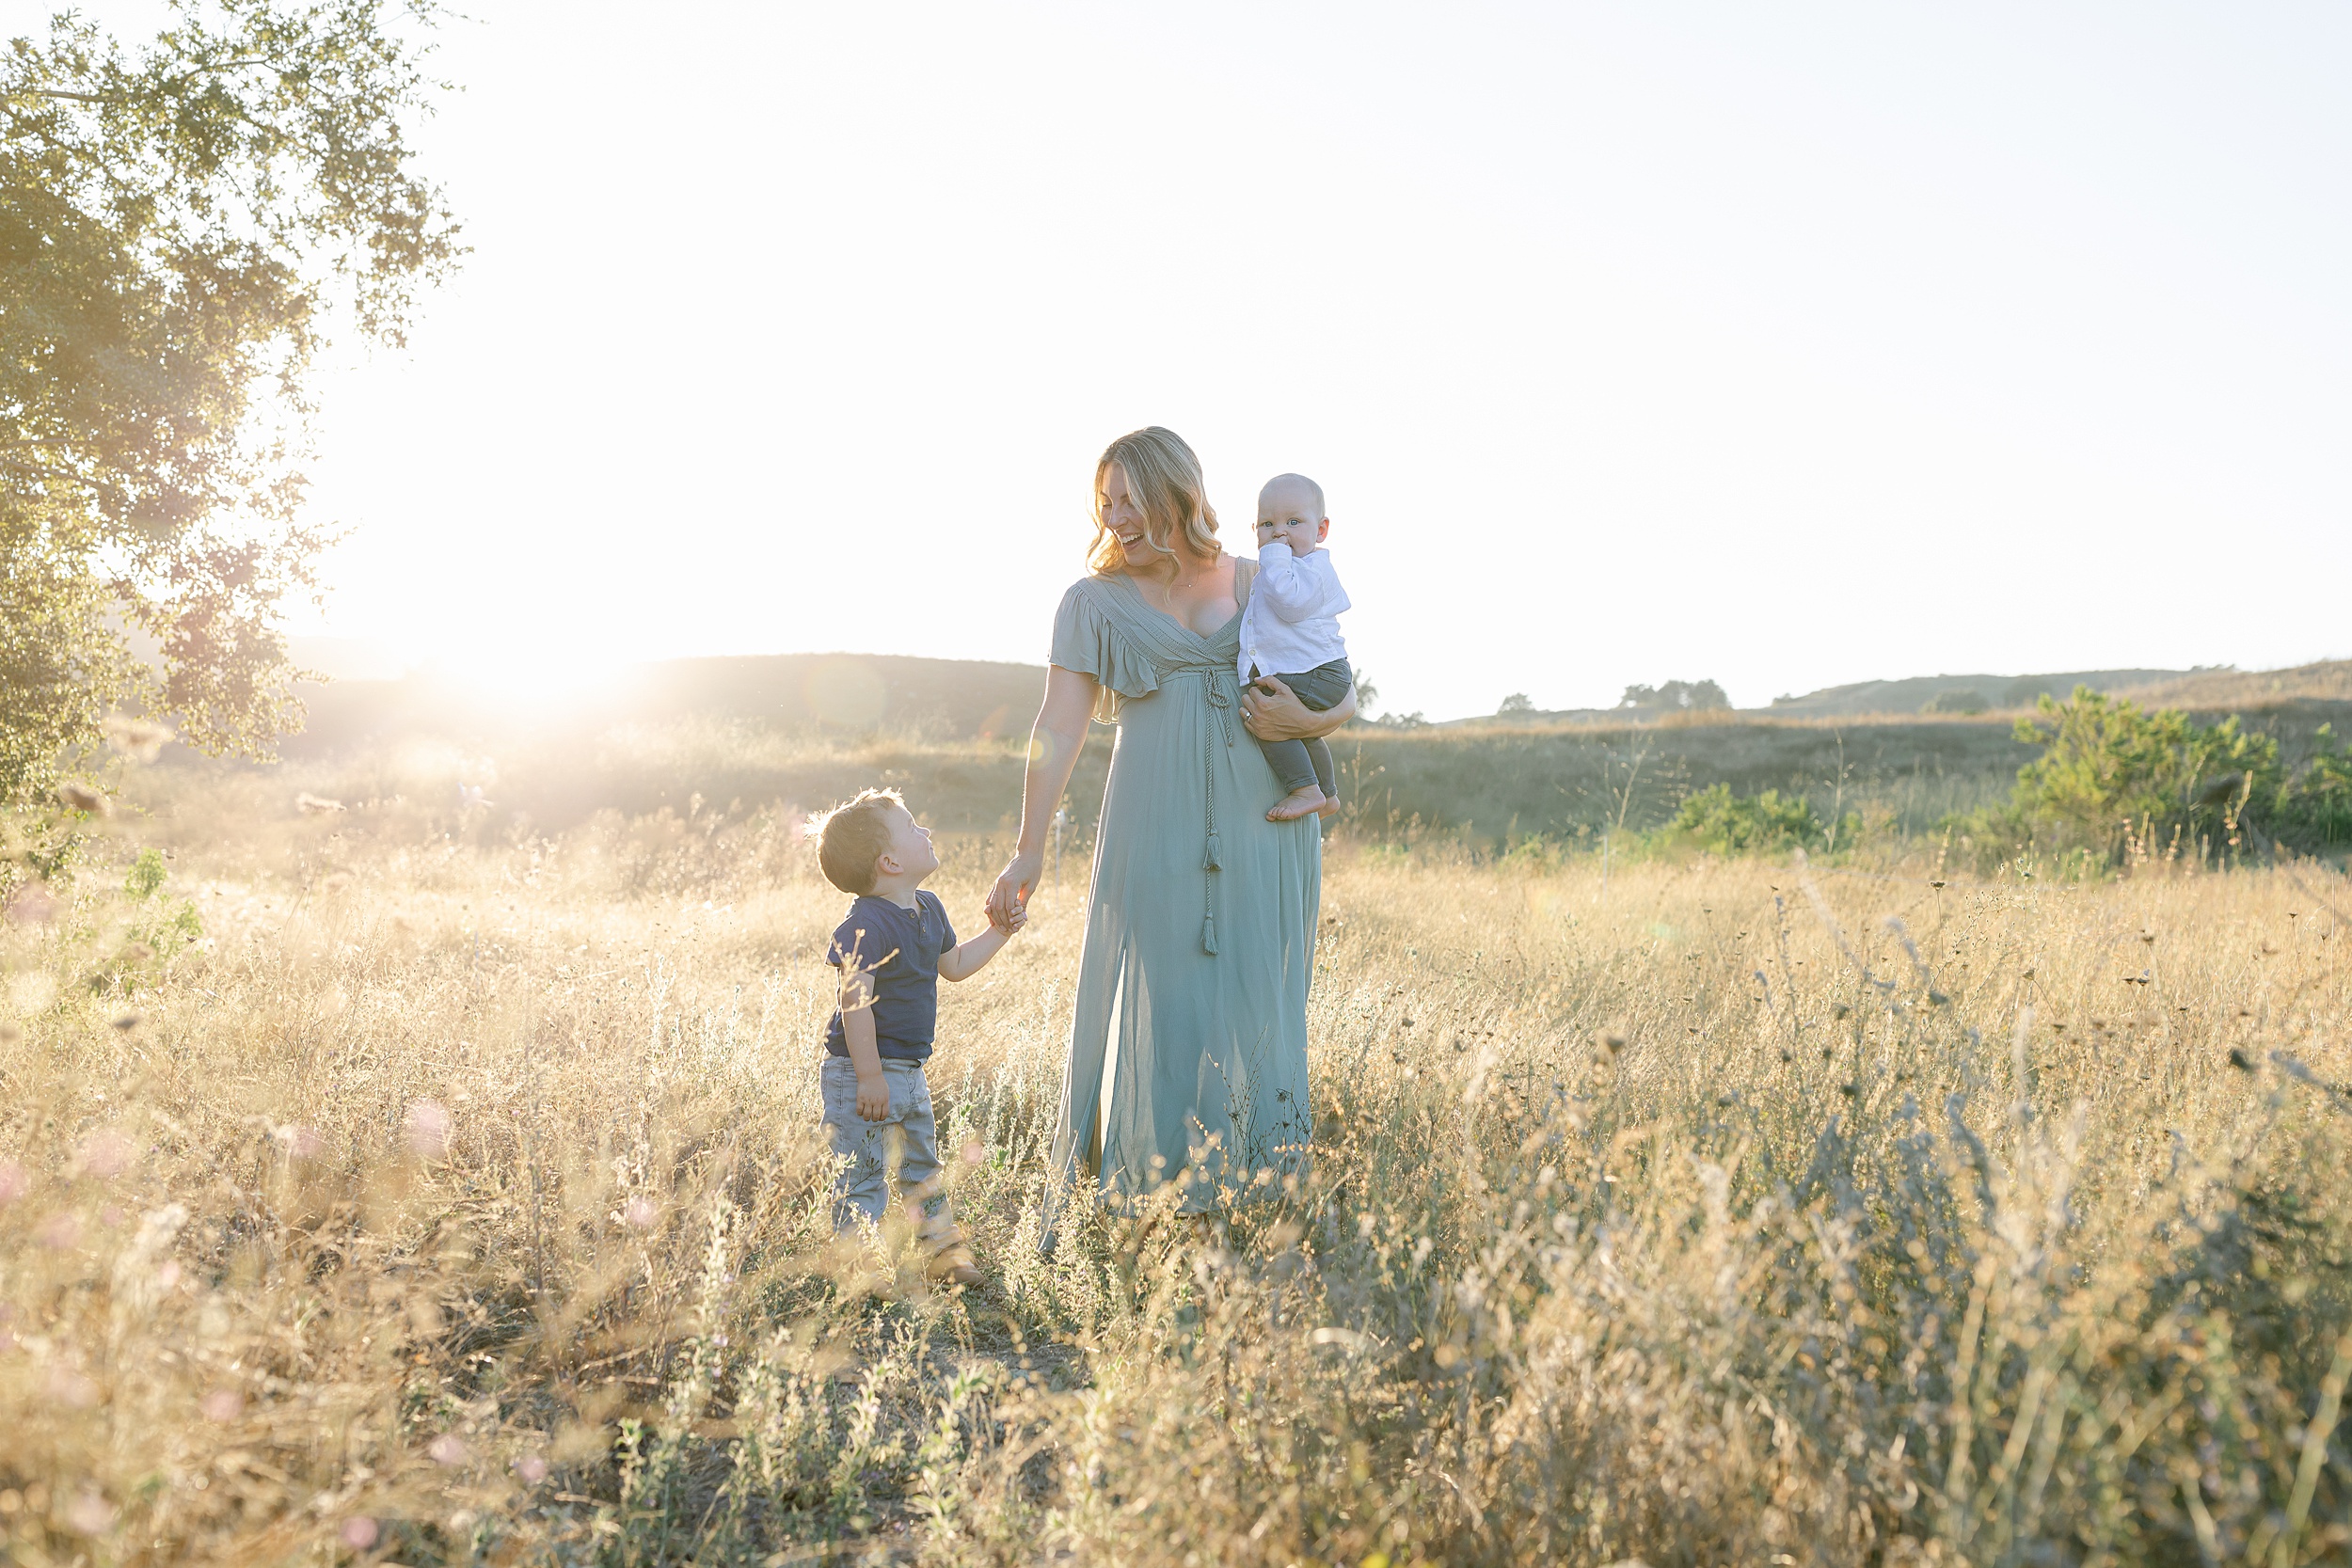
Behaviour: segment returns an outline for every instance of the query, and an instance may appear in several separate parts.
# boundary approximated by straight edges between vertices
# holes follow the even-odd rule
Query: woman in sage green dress
[[[1118,728],[1099,827],[1073,1028],[1051,1159],[1047,1238],[1060,1194],[1082,1176],[1098,1178],[1104,1193],[1129,1199],[1179,1181],[1183,1212],[1207,1212],[1263,1195],[1300,1160],[1310,1137],[1305,1018],[1320,891],[1320,818],[1274,823],[1264,814],[1284,793],[1248,731],[1267,739],[1330,734],[1355,713],[1354,694],[1325,714],[1310,710],[1277,681],[1270,692],[1241,686],[1236,670],[1240,620],[1255,566],[1221,550],[1195,454],[1175,434],[1154,426],[1115,440],[1097,465],[1092,571],[1066,593],[1056,617],[1046,693],[1032,736],[1018,849],[990,895],[991,917],[1001,920],[1037,883],[1046,833],[1093,716]]]

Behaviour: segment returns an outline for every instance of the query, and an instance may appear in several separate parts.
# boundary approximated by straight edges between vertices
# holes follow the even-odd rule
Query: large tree
[[[457,232],[438,189],[419,178],[405,133],[439,86],[423,73],[436,6],[421,0],[173,0],[168,28],[129,50],[72,11],[51,18],[45,38],[14,38],[0,59],[0,805],[44,790],[57,757],[94,743],[108,711],[129,706],[171,719],[184,738],[207,751],[262,754],[294,715],[280,613],[291,598],[316,592],[313,566],[328,530],[301,512],[307,374],[331,325],[393,345],[402,342],[417,292],[455,264]]]

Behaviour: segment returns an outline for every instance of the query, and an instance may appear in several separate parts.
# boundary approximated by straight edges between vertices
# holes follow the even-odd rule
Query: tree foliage
[[[170,25],[143,48],[128,52],[72,12],[0,48],[0,801],[24,800],[44,786],[59,752],[94,742],[106,711],[120,705],[170,715],[187,740],[208,751],[261,754],[294,718],[280,612],[291,597],[316,590],[312,566],[329,533],[299,514],[307,373],[334,320],[378,342],[401,343],[417,292],[455,264],[456,230],[437,190],[419,178],[405,133],[436,86],[422,72],[432,5],[381,0],[174,0]]]

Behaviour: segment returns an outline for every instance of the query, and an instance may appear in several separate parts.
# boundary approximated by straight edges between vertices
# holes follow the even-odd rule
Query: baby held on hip
[[[1257,517],[1258,570],[1243,617],[1238,672],[1245,684],[1271,674],[1289,687],[1306,707],[1321,713],[1339,704],[1354,685],[1337,616],[1352,607],[1324,546],[1330,527],[1321,486],[1302,475],[1285,474],[1269,481],[1261,491]],[[1266,814],[1269,820],[1283,821],[1337,812],[1338,800],[1328,745],[1321,738],[1259,742],[1286,795]]]

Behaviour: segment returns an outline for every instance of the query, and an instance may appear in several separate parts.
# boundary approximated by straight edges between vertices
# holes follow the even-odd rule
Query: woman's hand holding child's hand
[[[1009,934],[1019,929],[1026,918],[1025,901],[1042,871],[1043,855],[1041,851],[1017,853],[997,879],[988,897],[987,910],[991,924]]]

